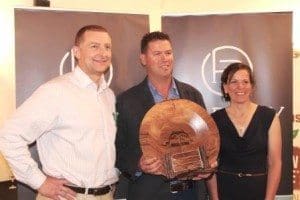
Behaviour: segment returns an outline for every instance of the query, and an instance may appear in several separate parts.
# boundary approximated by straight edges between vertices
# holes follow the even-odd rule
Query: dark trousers
[[[135,181],[129,182],[128,189],[127,200],[204,200],[206,197],[206,191],[203,181],[199,181],[200,185],[197,182],[192,189],[190,189],[175,193],[171,193],[170,188],[170,184],[164,177],[146,174],[144,174]]]
[[[172,193],[171,196],[171,200],[197,200],[197,194],[195,188],[191,189],[190,189],[175,193]]]

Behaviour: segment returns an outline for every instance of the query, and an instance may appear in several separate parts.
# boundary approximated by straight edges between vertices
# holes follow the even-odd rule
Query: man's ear
[[[74,56],[77,60],[80,58],[80,54],[79,47],[77,46],[73,46],[72,49]]]
[[[144,54],[140,54],[140,61],[143,66],[147,65],[146,64],[146,58]]]

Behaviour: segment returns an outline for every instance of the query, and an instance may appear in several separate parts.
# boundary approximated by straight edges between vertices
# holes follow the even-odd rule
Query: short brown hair
[[[169,35],[165,33],[158,31],[154,31],[156,32],[151,32],[144,35],[141,41],[141,52],[142,54],[146,52],[148,47],[148,44],[153,41],[162,40],[166,40],[170,42],[171,44],[171,41]]]
[[[104,27],[97,25],[88,25],[83,27],[77,32],[77,33],[75,37],[75,44],[77,47],[80,43],[82,39],[85,32],[88,31],[95,31],[104,32],[108,33],[107,29],[104,28]]]

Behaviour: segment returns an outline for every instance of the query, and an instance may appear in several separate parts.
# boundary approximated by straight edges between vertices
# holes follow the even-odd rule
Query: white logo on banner
[[[60,63],[59,68],[59,75],[63,75],[64,74],[63,70],[64,72],[64,65],[65,61],[69,55],[71,51],[71,71],[73,71],[75,67],[75,60],[74,55],[72,49],[70,52],[66,52],[66,53],[63,57]]]
[[[248,55],[241,49],[237,47],[228,45],[226,46],[220,46],[213,49],[212,52],[207,54],[203,61],[201,68],[202,70],[201,75],[204,83],[208,90],[217,95],[222,96],[221,92],[212,88],[208,82],[209,82],[206,77],[205,74],[205,67],[209,66],[208,65],[207,62],[208,62],[210,58],[212,63],[211,69],[212,67],[212,82],[210,82],[214,84],[218,82],[216,80],[216,76],[219,72],[221,74],[223,71],[224,70],[219,68],[221,67],[218,67],[219,63],[228,63],[228,64],[236,62],[241,62],[241,61],[236,59],[232,59],[228,58],[229,59],[224,59],[216,60],[216,56],[217,52],[224,51],[233,50],[237,52],[239,54],[243,55],[247,61],[249,63],[247,63],[253,71],[253,65]]]

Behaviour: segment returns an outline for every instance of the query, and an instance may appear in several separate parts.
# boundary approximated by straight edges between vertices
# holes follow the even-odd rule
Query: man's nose
[[[163,53],[161,55],[162,60],[166,60],[168,57],[168,55]]]
[[[105,47],[101,47],[97,49],[99,50],[97,51],[100,55],[101,54],[105,55],[109,53],[109,49],[108,51]]]

